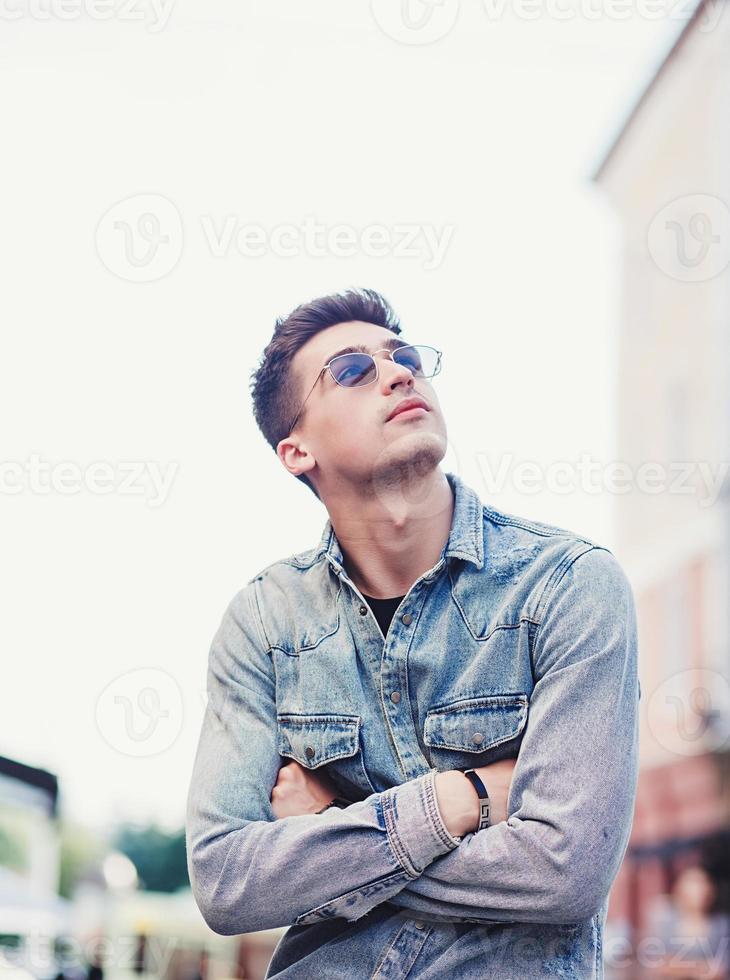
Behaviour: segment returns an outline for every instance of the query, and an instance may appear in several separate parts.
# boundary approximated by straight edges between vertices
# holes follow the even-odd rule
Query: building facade
[[[641,702],[641,773],[632,839],[612,894],[608,920],[627,924],[634,941],[647,933],[652,906],[659,896],[668,894],[681,868],[714,854],[730,826],[728,779],[730,740],[730,298],[730,5],[700,2],[602,160],[594,179],[612,204],[620,226],[620,315],[618,361],[618,459],[632,475],[629,492],[616,497],[617,534],[621,559],[635,589],[639,627]]]

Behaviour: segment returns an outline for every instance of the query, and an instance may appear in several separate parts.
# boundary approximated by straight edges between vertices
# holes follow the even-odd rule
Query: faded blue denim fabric
[[[468,978],[514,980],[603,978],[602,940],[609,891],[628,844],[638,776],[637,628],[633,595],[627,577],[609,549],[570,531],[486,507],[458,476],[446,473],[455,497],[450,537],[437,563],[408,589],[384,638],[372,612],[344,570],[342,553],[329,520],[317,547],[272,564],[253,577],[229,604],[209,652],[208,698],[189,791],[186,826],[188,867],[195,899],[212,930],[227,935],[291,925],[276,949],[268,976],[290,978]],[[439,813],[433,782],[436,771],[481,766],[505,758],[517,758],[508,804],[509,819],[460,840],[448,832]],[[356,802],[345,809],[274,820],[269,798],[284,756],[330,775],[340,794]]]

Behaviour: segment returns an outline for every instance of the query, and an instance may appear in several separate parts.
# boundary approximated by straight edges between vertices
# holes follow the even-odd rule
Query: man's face
[[[298,351],[292,362],[292,370],[297,381],[299,398],[295,411],[301,405],[323,366],[346,347],[360,344],[375,357],[378,367],[378,380],[364,386],[349,388],[336,384],[329,370],[323,371],[289,440],[279,443],[279,454],[290,471],[313,477],[321,488],[323,477],[329,487],[337,487],[339,477],[351,482],[371,480],[382,486],[408,478],[423,476],[444,458],[447,447],[446,427],[434,389],[428,379],[414,376],[407,367],[394,363],[384,348],[396,341],[399,346],[419,342],[419,338],[399,336],[386,328],[364,322],[355,321],[335,325],[319,332]],[[422,397],[429,409],[407,412],[388,418],[400,402],[413,397]],[[299,452],[290,449],[291,443],[297,444]]]

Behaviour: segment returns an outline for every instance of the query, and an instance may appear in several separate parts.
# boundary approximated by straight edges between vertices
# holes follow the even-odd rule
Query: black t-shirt
[[[393,616],[404,596],[383,599],[372,597],[362,593],[364,598],[372,610],[385,638],[386,635]]]

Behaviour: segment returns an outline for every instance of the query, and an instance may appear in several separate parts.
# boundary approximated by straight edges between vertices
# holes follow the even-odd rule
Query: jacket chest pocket
[[[427,713],[424,724],[424,741],[430,754],[432,763],[439,771],[477,767],[517,755],[518,737],[522,734],[528,715],[528,697],[524,693],[491,695],[459,700],[431,708]]]
[[[360,735],[360,715],[328,714],[277,714],[278,732],[278,750],[280,755],[294,759],[308,770],[321,769],[334,783],[342,795],[355,802],[374,792],[363,762]]]

